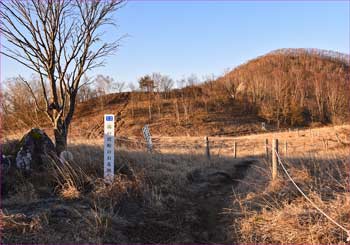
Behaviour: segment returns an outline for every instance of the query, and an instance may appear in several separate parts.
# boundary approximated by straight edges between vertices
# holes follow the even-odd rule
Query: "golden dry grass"
[[[186,137],[160,138],[155,141],[165,146],[153,154],[144,153],[145,149],[134,148],[121,144],[115,151],[116,175],[112,186],[103,182],[103,140],[70,139],[69,150],[74,154],[74,160],[60,165],[51,164],[46,174],[35,173],[32,177],[26,178],[19,173],[12,173],[13,188],[3,202],[6,207],[1,217],[4,241],[11,243],[28,243],[32,242],[49,243],[210,243],[220,242],[233,243],[306,243],[312,244],[327,243],[345,244],[346,234],[322,216],[301,196],[279,168],[279,177],[275,182],[271,181],[270,162],[263,157],[263,141],[267,138],[287,139],[302,145],[307,142],[305,150],[290,152],[285,158],[282,147],[281,153],[290,174],[296,182],[318,206],[345,227],[350,228],[349,164],[348,159],[350,149],[337,141],[335,135],[347,142],[350,125],[318,129],[310,139],[310,131],[289,132],[255,135],[234,138],[239,145],[238,159],[233,159],[231,149],[233,138],[211,138],[213,147],[211,162],[204,156],[204,147],[196,149],[204,140],[200,137]],[[237,179],[238,184],[226,183],[215,184],[209,190],[210,183],[192,184],[187,177],[191,173],[198,172],[210,173],[217,170],[234,174],[234,166],[247,160],[246,156],[259,156],[260,161],[252,165],[245,175],[243,179]],[[125,164],[133,169],[134,177],[130,178],[121,172]],[[324,147],[321,138],[327,138],[331,142],[327,152]],[[214,233],[229,237],[218,238]],[[218,142],[223,142],[221,148],[217,147]],[[252,145],[256,149],[252,155]]]
[[[342,244],[346,244],[347,234],[329,220],[309,203],[297,190],[279,166],[279,178],[275,181],[270,181],[270,171],[266,171],[268,162],[262,161],[259,165],[253,166],[243,182],[236,188],[237,192],[234,196],[232,206],[229,210],[234,216],[233,225],[235,238],[243,243],[271,243]],[[349,175],[350,163],[348,158],[350,149],[339,149],[339,155],[335,158],[330,156],[297,158],[284,161],[291,176],[296,183],[319,208],[347,229],[350,229],[350,180]]]

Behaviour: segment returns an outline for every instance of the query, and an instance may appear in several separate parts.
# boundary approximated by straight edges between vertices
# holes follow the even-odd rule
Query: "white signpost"
[[[152,140],[148,125],[147,124],[142,128],[144,129],[142,129],[145,140],[147,143],[147,148],[149,152],[152,152],[153,145],[152,144]]]
[[[110,183],[113,181],[114,177],[114,123],[115,119],[113,114],[105,114],[104,117],[104,177],[105,181]]]

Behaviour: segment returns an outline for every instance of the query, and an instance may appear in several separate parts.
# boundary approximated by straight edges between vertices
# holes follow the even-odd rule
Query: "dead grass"
[[[68,199],[76,199],[80,197],[80,193],[76,187],[67,183],[68,184],[66,184],[62,186],[62,191],[61,189],[60,194],[63,198]]]
[[[245,179],[246,183],[241,183],[238,188],[239,194],[234,195],[234,201],[230,212],[236,214],[233,223],[233,233],[236,239],[243,243],[292,243],[297,244],[301,243],[314,244],[345,244],[347,236],[344,231],[340,229],[314,208],[295,188],[280,168],[279,177],[276,181],[272,182],[268,173],[260,170],[268,163],[263,161],[252,170]],[[349,163],[342,151],[347,149],[340,149],[338,158],[319,158],[315,157],[291,159],[286,161],[288,171],[298,185],[318,207],[322,209],[330,216],[345,227],[350,229],[350,216]],[[258,174],[264,174],[261,178],[256,178]],[[248,183],[255,183],[250,187]]]
[[[245,161],[254,144],[256,148],[255,155],[262,155],[264,138],[279,137],[294,140],[299,143],[307,141],[307,136],[298,136],[297,132],[240,137],[238,159],[233,160],[230,147],[233,138],[213,138],[213,146],[222,139],[225,144],[212,150],[212,160],[208,161],[204,155],[204,148],[196,147],[202,143],[203,138],[161,138],[159,143],[169,143],[168,149],[160,149],[160,153],[148,154],[137,148],[133,149],[123,146],[115,150],[116,175],[112,184],[106,184],[103,180],[103,157],[102,140],[75,139],[70,141],[69,149],[73,154],[75,160],[63,163],[53,162],[45,173],[34,173],[30,178],[16,171],[6,176],[6,187],[9,191],[2,202],[5,207],[1,215],[1,223],[4,242],[11,243],[181,243],[211,243],[209,233],[216,233],[215,226],[219,225],[210,210],[225,198],[229,199],[229,194],[218,192],[219,186],[213,185],[210,194],[207,189],[212,183],[191,184],[188,177],[190,173],[211,173],[217,171],[232,171],[235,165]],[[330,243],[345,244],[346,234],[322,216],[302,197],[280,169],[278,180],[271,182],[270,162],[261,158],[257,164],[252,165],[245,178],[237,180],[238,184],[233,188],[230,182],[226,187],[234,192],[231,206],[227,205],[227,217],[232,226],[223,227],[229,231],[231,237],[226,241],[241,243],[307,243],[311,244]],[[348,160],[349,149],[336,142],[327,152],[323,147],[321,137],[333,138],[334,130],[320,129],[320,136],[314,136],[314,146],[311,139],[306,151],[292,152],[286,157],[281,153],[286,160],[287,169],[296,182],[319,207],[344,226],[350,228],[349,164]],[[348,132],[348,127],[335,128],[342,140]],[[123,169],[124,164],[132,169],[133,177],[128,176]],[[174,144],[185,147],[176,148]],[[299,135],[310,133],[306,131]]]

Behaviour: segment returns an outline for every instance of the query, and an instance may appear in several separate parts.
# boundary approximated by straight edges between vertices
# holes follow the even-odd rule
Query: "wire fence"
[[[269,144],[275,136],[273,133],[268,135],[264,135],[241,137],[208,137],[208,141],[203,137],[193,136],[195,137],[162,137],[160,136],[152,137],[152,151],[160,153],[198,154],[204,154],[208,155],[208,150],[210,156],[233,156],[237,157],[266,155],[266,144]],[[321,153],[327,153],[337,149],[343,144],[336,133],[332,135],[326,135],[317,130],[307,130],[302,132],[293,131],[285,135],[280,142],[280,153],[284,156],[315,155]],[[124,148],[132,150],[148,150],[148,145],[146,140],[142,137],[130,136],[115,136],[115,146],[118,148]],[[80,129],[80,135],[92,135],[89,130]],[[98,133],[94,139],[103,139],[103,133]]]
[[[350,229],[345,228],[345,227],[340,224],[326,213],[313,202],[303,191],[296,183],[291,176],[287,170],[284,164],[280,155],[276,149],[275,152],[275,153],[277,157],[279,165],[281,166],[284,172],[292,183],[293,183],[294,187],[298,190],[299,194],[300,192],[304,198],[316,209],[330,221],[341,229],[346,232],[347,236],[347,240],[345,241],[349,242],[350,240]]]
[[[260,156],[271,157],[273,162],[273,158],[276,157],[276,162],[272,164],[278,164],[297,190],[315,209],[323,215],[331,222],[342,230],[347,234],[347,242],[350,242],[350,230],[346,228],[330,216],[312,201],[298,185],[289,173],[283,161],[282,157],[286,159],[297,154],[313,154],[321,151],[328,152],[350,143],[341,139],[337,132],[333,135],[322,135],[319,131],[309,130],[301,132],[298,130],[294,131],[288,130],[289,135],[287,135],[280,141],[280,145],[275,141],[276,135],[272,134],[268,137],[261,136],[256,139],[252,137],[173,137],[152,137],[152,144],[153,152],[166,153],[169,151],[184,153],[196,153],[205,155],[210,159],[211,156],[229,156],[233,157],[256,156]],[[140,137],[126,137],[116,136],[115,141],[117,147],[136,148],[147,151],[149,146],[146,140]],[[269,146],[276,143],[277,146]],[[290,134],[295,134],[291,138]],[[277,172],[277,166],[275,168]]]

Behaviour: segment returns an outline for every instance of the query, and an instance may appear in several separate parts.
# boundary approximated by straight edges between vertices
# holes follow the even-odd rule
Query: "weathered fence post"
[[[142,129],[144,138],[147,144],[147,151],[151,153],[152,153],[153,149],[152,139],[149,129],[148,125],[146,124]]]
[[[284,151],[286,157],[288,153],[288,143],[286,139],[285,141],[285,145],[284,146],[285,148]]]
[[[265,144],[264,148],[265,146],[265,152],[267,160],[269,157],[268,144],[268,139],[265,139]]]
[[[272,144],[272,178],[274,181],[277,177],[277,170],[278,158],[276,152],[278,153],[278,139],[273,139]]]
[[[210,160],[211,156],[210,155],[210,148],[208,136],[205,136],[206,150],[206,155],[209,160]]]
[[[236,160],[237,156],[237,143],[238,142],[234,141],[233,150],[234,157]]]

